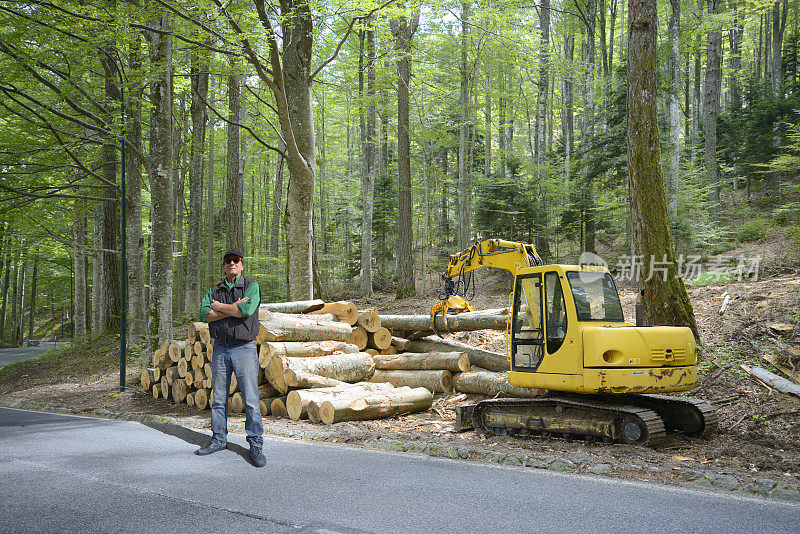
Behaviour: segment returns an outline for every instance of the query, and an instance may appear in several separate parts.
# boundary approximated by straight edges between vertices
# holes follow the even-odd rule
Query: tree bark
[[[85,243],[86,235],[86,217],[77,200],[74,204],[75,216],[73,235],[73,241],[74,259],[73,263],[74,275],[74,309],[73,313],[74,327],[73,337],[83,337],[87,332],[87,315],[88,311],[85,305],[87,296],[86,261],[86,247]],[[3,325],[0,322],[0,336],[2,336]]]
[[[455,390],[465,393],[483,394],[492,397],[502,394],[507,396],[522,397],[535,397],[544,394],[547,390],[535,388],[519,387],[511,384],[507,372],[493,372],[485,370],[474,370],[461,373],[457,373],[453,375],[453,386]]]
[[[151,86],[151,97],[152,107],[151,116],[150,149],[154,170],[150,185],[152,202],[151,213],[152,232],[151,236],[150,299],[149,333],[151,346],[155,349],[161,341],[172,339],[173,249],[172,245],[174,220],[171,177],[172,159],[172,112],[171,69],[172,59],[171,14],[165,8],[155,22],[151,38],[151,64],[157,66]]]
[[[231,64],[232,73],[228,77],[229,119],[227,126],[227,154],[226,177],[226,250],[237,250],[244,255],[243,210],[243,165],[240,152],[240,134],[239,127],[242,117],[242,99],[240,85],[240,75]]]
[[[344,384],[331,387],[319,388],[312,390],[298,390],[292,391],[287,394],[286,405],[289,418],[295,420],[306,418],[309,404],[313,401],[320,404],[325,401],[340,398],[359,396],[392,389],[391,385],[387,383],[361,383],[353,385],[345,383]]]
[[[257,342],[290,341],[324,341],[328,340],[341,341],[349,341],[352,331],[352,327],[345,323],[339,322],[327,322],[321,323],[310,319],[302,318],[298,316],[276,315],[266,311],[260,311],[259,315],[262,328],[258,335]]]
[[[416,295],[412,251],[413,236],[412,231],[412,213],[409,120],[409,87],[411,72],[411,42],[419,22],[419,12],[417,11],[408,18],[404,15],[390,21],[390,25],[399,51],[398,66],[398,126],[397,130],[398,144],[398,249],[397,298],[406,298]]]
[[[657,122],[656,47],[657,21],[655,0],[629,0],[629,24],[627,120],[628,172],[633,231],[636,253],[643,258],[643,279],[639,286],[645,291],[644,309],[645,319],[648,325],[676,325],[690,327],[697,337],[697,329],[690,300],[678,272],[671,232],[668,223],[666,202],[662,174]],[[654,262],[662,262],[670,271],[664,277],[654,270]]]
[[[142,226],[142,163],[138,157],[126,158],[126,219],[127,297],[127,336],[129,345],[136,344],[145,339],[147,330],[146,284],[144,264],[145,245]],[[128,142],[139,152],[143,152],[142,143],[142,103],[144,99],[144,74],[142,64],[141,37],[137,31],[132,37],[129,47],[129,85],[126,109]],[[85,333],[86,326],[84,318],[82,327]],[[80,298],[76,291],[76,304]]]
[[[721,38],[720,31],[712,30],[708,33],[707,44],[706,69],[704,93],[704,121],[705,163],[707,179],[708,197],[710,204],[710,212],[713,218],[717,219],[719,212],[719,183],[717,157],[717,134],[716,125],[718,114],[719,96]],[[719,0],[708,0],[709,13],[713,15],[719,12]]]
[[[37,292],[38,270],[38,257],[34,256],[34,262],[31,285],[30,301],[26,308],[28,315],[29,322],[28,327],[28,334],[27,339],[29,340],[33,339],[34,333],[34,321],[36,313],[36,300]]]
[[[680,112],[679,97],[681,89],[680,68],[680,18],[681,0],[670,0],[671,10],[668,26],[670,41],[670,54],[668,66],[668,74],[670,89],[668,100],[670,139],[670,150],[668,186],[669,193],[668,198],[668,214],[673,221],[677,221],[678,200],[678,186],[680,166]]]
[[[469,236],[470,230],[467,224],[469,219],[467,215],[470,208],[467,201],[470,182],[468,175],[471,171],[468,164],[469,134],[470,119],[469,114],[469,85],[470,79],[469,66],[467,60],[468,46],[469,48],[468,36],[470,12],[470,2],[461,2],[461,27],[460,97],[459,102],[460,113],[459,134],[458,171],[458,208],[459,212],[458,223],[458,235],[457,246],[461,251],[469,246]]]
[[[376,129],[375,74],[375,30],[370,27],[365,31],[366,37],[367,73],[366,108],[366,120],[362,122],[362,200],[363,210],[362,214],[361,247],[360,293],[362,297],[371,297],[373,293],[373,277],[372,273],[373,245],[372,233],[374,201]],[[363,68],[360,73],[360,87],[363,74]],[[362,100],[362,111],[364,105]]]
[[[430,391],[424,388],[397,388],[355,399],[347,397],[323,402],[320,406],[320,412],[321,420],[326,424],[331,424],[342,421],[353,420],[364,420],[388,417],[402,413],[413,413],[426,410],[432,405],[432,395]]]
[[[506,371],[511,367],[505,354],[485,350],[453,340],[448,340],[431,336],[422,339],[411,341],[408,349],[417,352],[437,352],[460,351],[467,354],[471,364],[492,371]]]
[[[304,314],[319,310],[325,306],[325,301],[318,299],[313,300],[276,303],[262,303],[259,307],[259,309],[263,309],[271,312],[284,313]]]
[[[423,387],[434,393],[446,392],[452,390],[452,373],[448,370],[376,370],[370,381],[378,383],[389,383],[396,387],[408,386],[414,388],[419,387]]]
[[[209,81],[209,61],[206,54],[193,51],[191,59],[191,104],[190,109],[192,124],[192,134],[190,152],[189,185],[189,221],[187,237],[187,267],[185,313],[189,316],[194,316],[198,309],[202,293],[200,276],[202,223],[203,197],[203,175],[207,114],[205,103],[208,99]]]
[[[284,372],[284,380],[287,386],[291,388],[305,389],[314,388],[325,388],[343,385],[348,383],[336,379],[324,377],[312,373],[301,371],[297,371],[287,368]]]
[[[371,356],[365,353],[358,353],[354,354],[335,354],[327,356],[308,358],[291,358],[278,356],[273,357],[265,371],[268,381],[280,392],[285,393],[288,389],[284,376],[284,371],[288,369],[305,372],[352,383],[369,379],[374,372],[374,362]]]
[[[507,314],[488,314],[481,312],[467,312],[462,314],[447,315],[446,321],[440,314],[436,315],[435,322],[436,330],[442,333],[459,331],[478,330],[485,329],[506,330]],[[430,315],[381,315],[381,324],[390,330],[396,332],[433,332]]]
[[[450,352],[405,353],[399,354],[372,356],[375,363],[376,370],[448,370],[452,372],[463,372],[470,369],[470,362],[468,357],[465,352],[450,351]]]
[[[215,155],[215,119],[211,115],[208,122],[208,133],[209,137],[208,158],[207,201],[207,230],[208,234],[207,257],[208,281],[209,286],[213,285],[218,281],[220,274],[220,269],[214,254],[215,228],[215,220],[216,216],[214,199],[215,191],[214,183],[215,179],[215,167],[214,163]],[[214,93],[213,89],[214,81],[214,76],[209,76],[209,101],[214,105]],[[195,400],[197,405],[197,396]]]

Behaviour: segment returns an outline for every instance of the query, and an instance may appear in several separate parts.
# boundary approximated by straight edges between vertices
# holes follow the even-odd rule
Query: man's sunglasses
[[[223,260],[223,264],[233,263],[236,264],[240,262],[241,260],[241,258],[226,258]]]

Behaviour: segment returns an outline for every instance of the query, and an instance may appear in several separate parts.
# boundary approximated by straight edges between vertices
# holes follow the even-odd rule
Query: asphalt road
[[[4,366],[17,361],[28,360],[37,357],[52,348],[56,346],[54,342],[40,342],[39,346],[33,347],[23,347],[0,349],[0,367]]]
[[[229,531],[269,533],[442,532],[506,533],[511,532],[564,533],[609,531],[616,533],[798,533],[800,506],[790,503],[712,492],[421,456],[280,439],[266,439],[264,451],[268,459],[267,467],[258,470],[247,462],[244,436],[230,434],[229,449],[203,458],[191,453],[208,439],[207,434],[177,427],[132,423],[0,408],[0,532],[112,532]]]

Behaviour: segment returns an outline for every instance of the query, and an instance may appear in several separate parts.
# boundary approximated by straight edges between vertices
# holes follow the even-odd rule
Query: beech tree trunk
[[[721,34],[716,29],[708,32],[704,97],[704,120],[705,164],[707,176],[708,198],[710,202],[710,211],[713,218],[717,218],[719,210],[719,181],[717,163],[717,137],[716,124],[718,115],[720,72]],[[708,0],[709,13],[713,15],[719,12],[719,0]]]
[[[189,214],[186,257],[187,261],[185,313],[193,317],[198,310],[202,295],[200,266],[202,262],[201,253],[203,194],[203,175],[207,114],[205,103],[208,99],[209,77],[208,56],[193,50],[191,60],[191,104],[192,134],[190,152],[189,183]]]
[[[403,354],[380,355],[372,356],[375,362],[376,370],[448,370],[452,372],[463,372],[470,369],[470,362],[468,357],[465,352],[454,352],[401,353]]]
[[[289,392],[287,396],[286,405],[289,418],[294,420],[298,420],[306,417],[309,404],[312,400],[318,403],[337,398],[342,398],[368,394],[375,392],[390,390],[393,386],[387,383],[361,383],[356,385],[346,384],[333,387],[321,388],[313,390],[297,390]]]
[[[390,21],[390,25],[394,36],[399,55],[398,62],[398,87],[397,91],[398,107],[398,216],[398,235],[397,244],[398,261],[397,284],[397,298],[406,298],[416,295],[412,251],[413,236],[412,225],[411,180],[409,122],[409,85],[411,73],[411,42],[419,21],[419,13],[417,10],[409,19],[404,15]]]
[[[324,301],[318,299],[316,300],[296,301],[292,302],[272,303],[262,303],[259,307],[259,309],[264,309],[271,312],[300,314],[304,313],[308,313],[319,310],[325,306]]]
[[[466,353],[471,364],[492,371],[505,371],[509,370],[510,364],[505,354],[485,350],[453,340],[448,340],[431,336],[422,339],[411,341],[408,349],[417,352],[441,352],[458,351]]]
[[[396,387],[408,386],[414,388],[419,387],[423,387],[434,393],[446,392],[452,390],[452,373],[447,370],[376,370],[370,381],[378,383],[389,383]]]
[[[305,389],[316,388],[326,388],[343,385],[348,383],[336,379],[320,376],[312,373],[301,371],[297,371],[287,368],[284,372],[284,380],[287,386],[291,388]]]
[[[493,372],[485,370],[474,370],[465,372],[453,374],[453,386],[455,390],[465,393],[474,393],[493,397],[501,393],[507,396],[522,397],[534,397],[544,394],[547,390],[534,388],[520,387],[512,385],[509,380],[507,372]]]
[[[355,354],[335,354],[327,356],[308,358],[291,358],[279,356],[273,357],[265,373],[270,383],[280,392],[285,393],[288,389],[284,376],[284,371],[288,369],[316,374],[323,377],[332,378],[345,382],[353,383],[369,379],[374,372],[374,362],[371,356],[365,353],[357,353]]]
[[[323,402],[320,406],[320,412],[321,420],[326,424],[331,424],[342,421],[353,420],[366,420],[382,418],[404,413],[413,413],[426,410],[432,405],[432,395],[430,391],[424,388],[407,388],[403,387],[375,393],[361,398],[344,397]]]
[[[349,341],[352,331],[352,327],[345,323],[339,322],[319,322],[298,316],[278,315],[265,311],[260,311],[260,322],[262,327],[257,339],[258,343],[278,341],[324,341],[328,340],[341,341]]]
[[[507,314],[488,314],[480,312],[467,312],[462,314],[447,315],[446,320],[440,314],[436,314],[435,323],[436,329],[441,333],[487,329],[500,330],[506,330]],[[433,328],[430,315],[381,315],[381,325],[394,332],[410,332],[433,333]]]
[[[86,217],[77,200],[74,204],[75,216],[73,240],[74,259],[73,263],[74,275],[74,309],[73,313],[74,325],[74,337],[84,336],[87,332],[87,317],[86,300],[87,296],[86,261]],[[4,315],[7,286],[4,290],[3,309],[0,315]],[[0,318],[0,337],[2,337],[4,324]],[[6,273],[8,273],[8,253],[7,255]],[[8,281],[8,274],[6,275],[6,285]]]
[[[640,288],[645,291],[644,306],[645,321],[650,325],[674,325],[690,327],[697,337],[697,329],[690,300],[678,272],[671,232],[668,223],[666,201],[662,173],[657,121],[656,48],[657,22],[655,0],[629,0],[629,37],[627,82],[628,86],[627,117],[628,172],[633,231],[636,253],[644,258]],[[657,271],[650,272],[655,262],[662,262],[669,272],[665,275]]]
[[[237,124],[241,124],[242,114],[242,101],[240,83],[241,76],[234,70],[228,77],[229,119],[227,126],[227,155],[226,178],[226,204],[225,208],[226,220],[226,250],[237,250],[244,255],[243,204],[243,177],[244,163],[241,159],[240,146],[240,130]],[[233,63],[230,69],[234,69]]]
[[[150,291],[149,331],[151,348],[156,348],[160,341],[172,339],[173,249],[173,228],[174,220],[171,176],[172,162],[172,112],[171,66],[172,60],[171,13],[165,8],[154,22],[154,30],[151,34],[151,64],[158,67],[154,74],[151,86],[151,100],[152,104],[150,136],[150,150],[154,171],[150,181],[152,203],[151,214]]]
[[[670,42],[670,54],[668,66],[668,76],[671,89],[668,98],[668,111],[670,135],[670,150],[668,186],[668,214],[675,222],[677,219],[677,209],[678,187],[680,164],[680,111],[679,98],[681,89],[680,68],[680,18],[681,0],[670,0],[671,10],[668,26]]]
[[[374,201],[376,136],[375,67],[375,29],[369,27],[366,31],[367,57],[366,128],[362,134],[363,143],[362,196],[363,211],[362,216],[361,249],[360,292],[362,297],[371,297],[373,293],[373,277],[372,273],[373,245],[372,233]]]

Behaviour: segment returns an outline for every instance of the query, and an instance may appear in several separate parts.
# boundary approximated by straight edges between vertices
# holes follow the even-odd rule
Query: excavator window
[[[557,272],[552,271],[545,274],[546,327],[546,345],[548,354],[552,354],[558,351],[565,339],[567,328],[567,319],[565,301],[560,279]]]
[[[544,340],[542,318],[542,292],[541,273],[517,277],[515,288],[512,340],[512,369],[523,371],[534,371],[540,364],[543,357]]]
[[[624,316],[616,287],[610,274],[602,272],[570,271],[566,273],[570,286],[576,309],[578,321],[595,321],[624,322]]]

